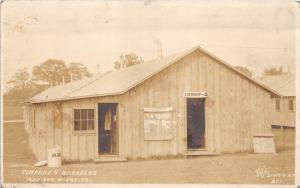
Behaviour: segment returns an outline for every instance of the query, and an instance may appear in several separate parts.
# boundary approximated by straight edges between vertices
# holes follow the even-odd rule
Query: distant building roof
[[[73,82],[63,85],[55,86],[48,89],[38,94],[31,98],[31,103],[37,103],[55,101],[83,98],[103,96],[116,95],[122,94],[163,70],[165,68],[174,63],[193,52],[199,50],[204,53],[215,59],[219,62],[223,64],[249,80],[262,87],[268,91],[280,97],[280,94],[268,87],[262,84],[256,80],[242,73],[204,49],[200,47],[196,47],[187,51],[162,58],[138,64],[121,70],[113,71],[103,75],[100,75],[82,80]]]
[[[287,73],[285,74],[279,75],[275,75],[265,76],[261,78],[261,80],[264,84],[273,89],[279,93],[284,96],[294,96],[296,95],[295,74],[291,73]]]

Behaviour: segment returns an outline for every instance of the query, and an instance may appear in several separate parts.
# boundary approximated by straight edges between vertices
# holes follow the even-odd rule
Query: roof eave
[[[123,92],[109,93],[103,94],[87,95],[75,97],[66,97],[62,98],[48,99],[36,100],[32,99],[30,102],[33,104],[43,103],[52,102],[57,102],[70,100],[83,99],[87,98],[102,97],[110,96],[115,95],[120,95],[126,92],[125,90],[125,92],[121,91]]]
[[[198,50],[203,53],[204,53],[218,61],[223,64],[230,69],[241,75],[250,81],[259,86],[278,97],[282,98],[284,96],[279,93],[263,84],[258,81],[239,71],[229,64],[223,60],[215,56],[215,55],[208,51],[204,49],[199,46],[195,46],[197,47],[192,48],[176,58],[175,58],[160,69],[150,74],[140,81],[136,83],[129,87],[125,88],[125,89],[118,92],[109,93],[103,94],[88,95],[76,97],[68,97],[52,99],[38,100],[31,99],[31,103],[40,103],[49,102],[62,101],[79,99],[97,97],[102,97],[116,95],[121,95],[140,84],[151,77],[157,74],[163,70],[167,67],[178,61],[188,55]]]

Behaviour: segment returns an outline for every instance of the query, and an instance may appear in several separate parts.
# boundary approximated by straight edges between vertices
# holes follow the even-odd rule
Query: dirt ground
[[[28,148],[28,139],[22,124],[4,124],[4,183],[23,182],[28,183],[32,182],[49,183],[126,183],[145,183],[149,184],[156,183],[176,183],[180,184],[184,183],[211,184],[294,184],[294,167],[295,161],[294,154],[294,150],[286,150],[276,154],[226,154],[218,156],[203,156],[188,158],[157,160],[105,163],[97,163],[89,162],[83,163],[65,164],[62,168],[31,167],[36,160]]]

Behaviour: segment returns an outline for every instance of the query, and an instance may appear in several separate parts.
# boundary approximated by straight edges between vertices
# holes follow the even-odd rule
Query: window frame
[[[86,107],[88,108],[74,108],[72,111],[72,130],[73,134],[88,134],[92,133],[92,134],[96,133],[96,125],[95,125],[97,120],[96,117],[96,112],[95,108],[90,108]],[[81,130],[81,128],[79,124],[80,129],[79,130],[75,130],[75,110],[80,110],[81,113],[81,110],[89,110],[93,110],[94,117],[93,120],[94,121],[93,125],[93,129],[91,130],[88,129],[88,121],[92,119],[90,119],[88,117],[88,111],[87,112],[87,119],[86,117],[87,125],[87,129],[85,130]],[[81,117],[80,116],[79,121],[81,121]]]
[[[290,112],[294,112],[294,100],[293,99],[289,99],[288,106],[289,106],[289,110]]]
[[[276,111],[280,111],[280,99],[275,99],[275,109]],[[277,104],[278,104],[278,105],[277,106]]]

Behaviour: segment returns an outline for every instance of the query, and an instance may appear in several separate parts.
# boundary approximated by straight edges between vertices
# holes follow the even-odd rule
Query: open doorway
[[[98,153],[101,154],[118,154],[118,126],[117,107],[117,103],[99,103],[98,106]]]
[[[187,149],[190,150],[202,149],[205,148],[205,98],[187,98]]]

